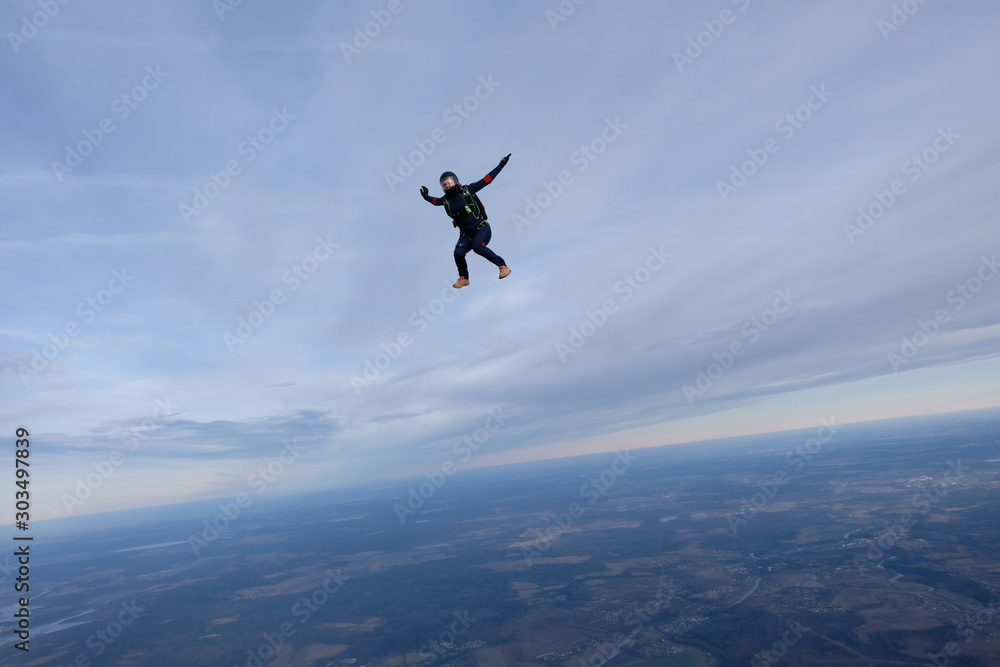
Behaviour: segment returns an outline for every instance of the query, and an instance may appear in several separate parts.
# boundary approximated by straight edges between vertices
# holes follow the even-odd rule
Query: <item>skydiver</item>
[[[459,276],[453,287],[459,289],[470,284],[466,256],[469,249],[499,267],[499,279],[507,277],[511,271],[506,265],[503,259],[487,247],[492,235],[484,208],[476,193],[494,180],[510,158],[510,153],[500,160],[499,165],[482,179],[466,186],[461,184],[456,175],[449,170],[441,174],[439,181],[444,193],[443,197],[430,197],[427,186],[421,186],[420,192],[424,199],[436,206],[444,206],[455,227],[459,229],[460,235],[454,251],[454,256]]]

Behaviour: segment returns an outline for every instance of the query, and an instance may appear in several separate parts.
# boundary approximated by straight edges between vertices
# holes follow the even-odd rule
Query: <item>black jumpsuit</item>
[[[491,237],[491,229],[488,222],[478,216],[474,210],[470,210],[462,195],[460,186],[454,186],[441,197],[434,197],[423,195],[424,199],[436,206],[444,205],[455,226],[460,230],[460,236],[454,251],[454,256],[460,278],[469,279],[466,255],[469,249],[499,267],[506,265],[504,260],[487,247]],[[504,166],[502,162],[482,179],[467,186],[470,194],[477,192],[492,182]]]

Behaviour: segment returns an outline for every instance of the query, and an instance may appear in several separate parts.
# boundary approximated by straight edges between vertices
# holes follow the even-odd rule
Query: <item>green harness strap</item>
[[[485,213],[473,193],[470,193],[467,186],[462,185],[460,192],[466,205],[465,212],[474,214],[478,219],[487,220]],[[444,203],[445,208],[448,215],[453,218],[457,216],[452,214],[447,198],[445,198]]]

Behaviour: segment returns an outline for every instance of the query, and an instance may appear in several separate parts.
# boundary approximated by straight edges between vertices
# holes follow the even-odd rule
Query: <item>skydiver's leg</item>
[[[472,245],[473,240],[461,235],[454,249],[454,256],[460,278],[468,280],[469,276],[466,255]]]
[[[491,238],[491,227],[487,226],[478,230],[472,240],[472,250],[477,254],[483,257],[498,267],[505,266],[504,260],[490,249],[487,246]]]

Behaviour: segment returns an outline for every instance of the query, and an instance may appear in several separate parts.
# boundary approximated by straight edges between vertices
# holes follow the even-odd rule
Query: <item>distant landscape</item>
[[[128,512],[40,523],[34,550],[31,657],[13,649],[10,607],[3,608],[0,664],[63,665],[266,665],[356,667],[442,665],[547,667],[765,665],[1000,665],[1000,413],[994,410],[842,426],[583,457],[496,469],[458,471],[414,512],[396,511],[426,479],[255,504],[215,533],[205,530],[227,500],[165,508],[171,515],[128,525]],[[3,571],[5,591],[11,588],[10,556]]]

